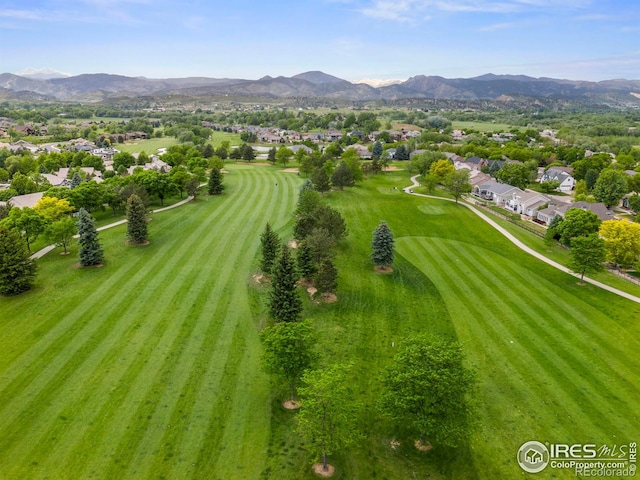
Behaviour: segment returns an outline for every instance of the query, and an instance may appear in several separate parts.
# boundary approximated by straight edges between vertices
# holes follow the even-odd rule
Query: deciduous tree
[[[514,186],[524,190],[528,186],[530,173],[529,169],[523,164],[514,164],[508,163],[498,170],[495,174],[495,178],[500,182]]]
[[[556,233],[560,235],[560,242],[567,246],[571,246],[572,239],[576,237],[589,235],[593,233],[597,233],[600,227],[601,221],[595,213],[581,208],[571,208],[565,213],[564,220],[555,227]]]
[[[461,169],[459,170],[455,170],[446,175],[442,183],[446,190],[454,196],[456,204],[463,194],[470,193],[472,189],[469,179],[469,171],[466,169]]]
[[[351,170],[343,160],[335,169],[333,173],[331,178],[331,182],[334,187],[338,187],[342,192],[345,187],[352,187],[355,183],[353,174]]]
[[[34,205],[34,210],[45,219],[46,222],[54,222],[63,218],[73,212],[73,208],[66,199],[59,199],[55,197],[44,196]]]
[[[2,224],[15,231],[24,238],[28,250],[30,251],[30,246],[44,230],[46,225],[46,220],[33,209],[28,207],[21,208],[12,208],[9,212],[8,216],[2,221]]]
[[[63,248],[65,254],[69,253],[68,252],[67,248],[71,241],[77,230],[75,220],[70,217],[64,217],[51,223],[46,227],[45,232],[46,237],[57,245]]]
[[[314,350],[314,346],[317,342],[315,332],[309,321],[293,322],[277,323],[264,329],[260,336],[264,349],[262,357],[263,364],[267,372],[285,381],[288,385],[290,400],[295,401],[296,387],[303,373],[314,366],[318,358],[317,354]]]
[[[311,180],[314,186],[315,190],[322,194],[330,190],[331,186],[329,177],[327,173],[324,168],[316,167],[312,173]]]
[[[585,273],[595,273],[604,269],[603,263],[605,260],[605,240],[601,238],[596,234],[589,234],[591,235],[577,237],[573,238],[571,244],[571,260],[568,267],[573,271],[581,275],[580,282],[582,284]]]
[[[352,393],[349,387],[351,383],[349,378],[351,367],[346,365],[332,365],[325,369],[309,371],[303,375],[304,387],[298,388],[301,399],[301,408],[297,418],[299,432],[310,444],[316,458],[321,459],[324,471],[328,470],[328,456],[346,448],[360,437],[356,422],[356,417],[359,406],[354,400]]]
[[[474,425],[471,398],[476,381],[474,372],[464,366],[462,348],[456,343],[424,335],[419,335],[406,340],[404,345],[393,361],[385,370],[382,377],[383,391],[380,404],[383,412],[400,422],[410,426],[416,435],[432,444],[450,447],[458,447],[467,439]]]
[[[601,173],[596,182],[593,189],[593,194],[597,201],[602,202],[608,207],[618,204],[620,200],[627,192],[627,185],[624,173],[613,169],[606,169]]]
[[[599,234],[605,240],[606,260],[612,263],[621,266],[629,266],[634,264],[640,254],[640,224],[632,223],[622,220],[608,220],[603,222],[600,227]]]

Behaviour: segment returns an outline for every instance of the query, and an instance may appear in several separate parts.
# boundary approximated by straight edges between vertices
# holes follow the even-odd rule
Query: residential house
[[[531,191],[525,191],[521,193],[517,192],[513,192],[512,197],[507,203],[506,207],[516,213],[534,218],[536,218],[538,208],[546,204],[550,201],[550,198],[537,192]]]
[[[565,193],[570,192],[574,189],[576,182],[575,178],[567,170],[568,167],[551,167],[543,173],[540,178],[540,182],[553,181],[557,181],[561,184],[559,185],[558,190]]]
[[[616,218],[613,212],[609,209],[601,202],[595,203],[580,201],[581,202],[568,203],[555,201],[551,201],[548,207],[537,212],[536,218],[539,223],[550,224],[554,217],[559,216],[564,217],[567,211],[573,208],[579,208],[590,211],[596,214],[600,220],[604,221],[614,219]]]
[[[500,183],[493,181],[491,181],[486,183],[477,185],[473,188],[472,193],[481,198],[495,202],[498,206],[505,206],[508,201],[512,199],[514,193],[519,194],[525,193],[521,189],[507,184]]]
[[[37,192],[34,193],[23,195],[14,196],[8,201],[13,207],[18,208],[24,208],[26,207],[33,208],[43,196],[44,192]]]
[[[368,149],[366,146],[359,144],[355,144],[350,146],[346,148],[349,149],[354,149],[362,159],[370,159],[372,158],[372,154]]]
[[[342,132],[335,130],[330,130],[326,132],[325,131],[324,137],[326,141],[331,142],[338,140],[342,137]]]
[[[486,166],[488,162],[489,161],[476,156],[472,156],[464,160],[465,164],[468,165],[469,170],[475,170],[480,171],[482,167]]]
[[[298,152],[299,150],[303,150],[305,153],[310,154],[314,151],[309,147],[305,145],[301,144],[295,144],[297,145],[292,145],[288,147],[290,150],[294,152],[294,154]]]
[[[492,181],[492,177],[490,175],[483,173],[479,171],[470,171],[470,178],[469,182],[473,188],[479,185],[488,183]]]

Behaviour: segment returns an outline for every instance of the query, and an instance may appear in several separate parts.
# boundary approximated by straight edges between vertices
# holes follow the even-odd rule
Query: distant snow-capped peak
[[[407,79],[380,79],[368,78],[364,78],[360,80],[352,83],[359,84],[366,84],[371,86],[375,88],[392,85],[403,83]]]
[[[66,78],[72,75],[65,73],[54,70],[50,68],[42,68],[38,69],[32,68],[27,68],[16,74],[20,76],[31,78],[44,80],[56,78]]]

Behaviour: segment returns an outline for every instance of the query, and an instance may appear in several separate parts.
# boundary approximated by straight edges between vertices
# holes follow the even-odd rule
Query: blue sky
[[[486,73],[515,74],[585,80],[599,80],[615,78],[640,79],[640,3],[636,0],[283,0],[172,1],[158,0],[25,0],[21,2],[0,0],[0,71],[17,73],[27,68],[48,68],[72,74],[107,73],[157,78],[199,76],[256,79],[265,75],[286,76],[317,69],[351,81],[363,78],[402,78],[423,74],[450,77],[472,77]]]

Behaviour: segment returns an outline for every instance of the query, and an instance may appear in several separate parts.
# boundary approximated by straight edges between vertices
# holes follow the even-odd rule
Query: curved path
[[[149,213],[157,213],[172,209],[183,205],[193,200],[194,196],[189,196],[182,200],[172,205],[158,209],[149,211]],[[31,255],[30,259],[37,259],[42,257],[57,247],[53,244],[45,247]],[[117,221],[107,225],[105,225],[96,229],[98,231],[104,230],[127,223],[127,219],[122,219],[124,220]],[[78,238],[78,235],[74,235],[73,238]]]
[[[520,249],[553,267],[577,278],[581,277],[568,268],[552,260],[527,246],[493,220],[466,202],[459,202],[460,205],[464,205],[499,232]],[[640,304],[640,297],[638,297],[592,279],[585,276],[583,280],[588,283]],[[417,196],[454,202],[454,200],[446,198],[427,195],[423,194],[413,193],[413,188],[420,186],[417,180],[418,175],[411,177],[412,185],[408,187],[403,188],[404,192]]]

